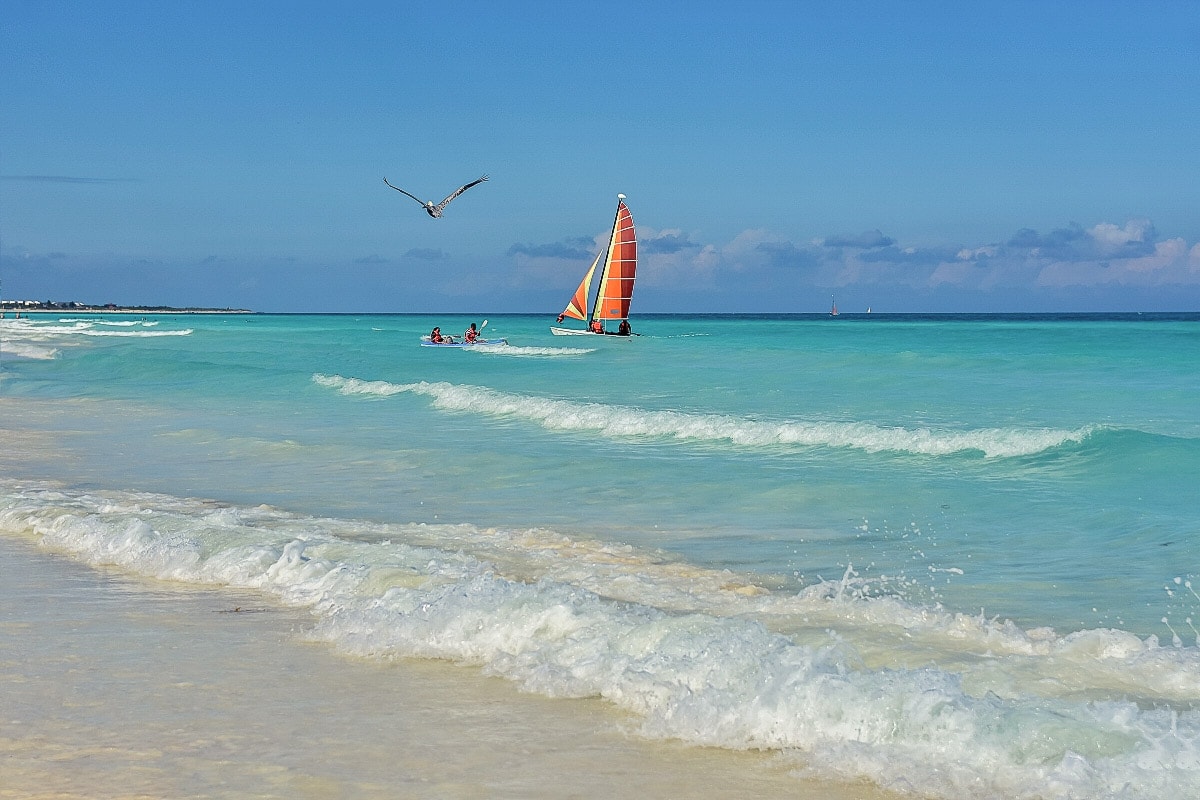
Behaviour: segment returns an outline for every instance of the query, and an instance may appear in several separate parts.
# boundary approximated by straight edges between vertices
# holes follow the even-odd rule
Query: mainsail
[[[625,203],[625,195],[619,193],[617,210],[607,248],[599,253],[560,316],[559,321],[567,317],[587,322],[588,330],[576,330],[552,327],[552,332],[560,335],[605,331],[597,330],[607,320],[627,320],[634,287],[637,257],[636,234],[631,214]],[[589,312],[591,285],[596,270],[603,260],[599,286]]]
[[[621,194],[614,224],[596,303],[593,310],[592,319],[613,320],[627,319],[633,292],[637,259],[636,255],[637,243],[631,214]]]

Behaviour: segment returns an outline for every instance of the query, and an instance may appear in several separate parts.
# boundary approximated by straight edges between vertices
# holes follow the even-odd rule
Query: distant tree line
[[[68,311],[83,312],[94,311],[146,313],[159,312],[209,312],[218,311],[230,313],[250,313],[244,309],[158,306],[105,304],[92,304],[72,301],[0,300],[0,310],[27,311]]]

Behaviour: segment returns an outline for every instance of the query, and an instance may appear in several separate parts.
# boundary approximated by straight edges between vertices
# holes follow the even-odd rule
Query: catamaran
[[[618,206],[607,248],[600,251],[557,321],[560,325],[566,317],[586,322],[586,329],[551,326],[550,331],[556,335],[630,335],[629,310],[633,292],[636,268],[636,238],[634,224],[623,194],[618,194]],[[592,279],[598,267],[601,268],[600,281],[590,313],[588,308]],[[606,330],[605,322],[619,321],[617,331]]]

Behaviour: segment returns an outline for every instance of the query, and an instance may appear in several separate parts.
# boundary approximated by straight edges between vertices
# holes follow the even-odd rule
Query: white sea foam
[[[70,343],[53,334],[60,331],[75,332],[79,330],[78,326],[67,328],[49,328],[24,319],[18,320],[2,319],[0,323],[0,352],[23,358],[49,360],[57,356],[61,345]]]
[[[193,333],[193,329],[161,330],[133,330],[132,327],[150,327],[159,323],[152,322],[94,321],[78,319],[62,319],[54,322],[30,319],[0,320],[0,337],[10,342],[54,342],[66,345],[79,341],[74,337],[109,337],[150,338],[166,336],[187,336]],[[121,330],[111,330],[99,326],[117,327]]]
[[[59,348],[26,341],[14,340],[0,336],[0,353],[6,354],[22,358],[48,360],[55,358],[59,352]]]
[[[29,335],[59,333],[74,333],[91,327],[91,323],[80,321],[68,323],[64,321],[60,324],[47,321],[30,319],[0,320],[0,329],[4,329],[4,332],[19,335]]]
[[[891,427],[862,422],[820,421],[770,421],[723,415],[646,410],[623,406],[503,393],[483,387],[436,382],[400,384],[316,374],[313,381],[348,394],[389,395],[406,392],[432,397],[436,408],[521,418],[537,423],[550,430],[595,432],[610,437],[666,437],[699,442],[727,441],[739,446],[754,447],[787,445],[810,447],[843,447],[875,452],[893,451],[924,455],[942,455],[977,452],[989,458],[1031,455],[1070,443],[1082,442],[1096,430],[1091,426],[1073,430],[1041,428],[1028,429],[986,428],[963,431]]]
[[[151,320],[115,320],[63,318],[58,322],[67,323],[84,323],[90,325],[102,325],[118,327],[150,327],[157,326],[160,322]]]
[[[56,358],[62,349],[78,346],[88,337],[150,338],[168,336],[187,336],[193,334],[193,329],[155,331],[129,328],[125,325],[142,325],[143,323],[123,323],[119,321],[96,323],[90,321],[62,319],[57,322],[47,322],[31,319],[9,320],[0,320],[0,352],[22,358],[48,360]],[[95,327],[98,323],[120,327],[116,330]],[[150,325],[157,323],[144,323]]]
[[[194,333],[192,329],[167,330],[163,331],[113,331],[88,329],[79,331],[80,335],[100,337],[156,338],[157,337],[180,336],[188,336]]]
[[[508,345],[501,347],[469,348],[470,352],[505,357],[538,357],[542,358],[573,357],[581,356],[595,351],[594,349],[582,348],[552,347],[540,347]]]
[[[1166,648],[1112,631],[1083,631],[1066,637],[904,604],[899,598],[866,598],[840,581],[793,597],[776,595],[726,572],[704,570],[624,546],[573,541],[546,531],[481,530],[470,526],[392,525],[291,515],[265,507],[237,507],[150,494],[68,492],[0,479],[0,533],[36,537],[46,547],[157,579],[254,588],[312,610],[320,620],[310,636],[350,653],[371,658],[428,657],[473,664],[550,697],[600,696],[640,717],[644,734],[727,748],[768,748],[801,755],[810,773],[876,781],[883,786],[939,797],[1157,798],[1194,796],[1200,784],[1200,696],[1197,648]],[[946,642],[940,654],[952,662],[973,651],[977,661],[1023,659],[1032,665],[1030,678],[1001,692],[972,690],[970,674],[941,669],[865,666],[852,643],[854,633],[878,631],[889,624],[921,637],[932,630]],[[804,644],[772,628],[777,615],[819,614],[831,630],[820,644]],[[1091,684],[1097,662],[1111,673],[1126,670],[1128,683],[1145,682],[1134,695],[1159,699],[1142,707]],[[1172,675],[1181,701],[1175,704],[1154,693]],[[1064,684],[1065,691],[1044,691],[1048,673]]]

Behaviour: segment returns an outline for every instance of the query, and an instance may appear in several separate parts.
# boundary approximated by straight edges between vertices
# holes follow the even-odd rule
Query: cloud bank
[[[896,311],[1121,310],[1200,311],[1200,243],[1161,235],[1149,219],[1135,218],[1120,222],[1071,223],[1049,230],[1023,228],[996,242],[916,244],[874,229],[857,234],[835,233],[802,241],[763,228],[745,229],[724,240],[677,228],[658,229],[639,224],[638,312],[820,311],[833,293],[843,308]],[[15,244],[0,251],[6,296],[58,300],[251,308],[275,311],[476,309],[503,312],[557,312],[608,239],[604,233],[549,242],[500,245],[466,256],[439,248],[415,247],[399,253],[353,253],[342,261],[218,254],[189,261],[127,253],[79,254],[56,249],[39,252]]]
[[[876,229],[855,235],[838,234],[799,243],[761,229],[743,231],[728,243],[693,243],[678,231],[649,232],[648,246],[640,247],[646,282],[671,281],[684,272],[694,278],[720,283],[722,276],[755,276],[785,284],[791,281],[825,288],[897,286],[915,290],[951,287],[960,290],[1035,290],[1039,288],[1200,286],[1200,244],[1189,244],[1183,237],[1161,238],[1149,219],[1131,219],[1120,225],[1103,221],[1086,228],[1075,223],[1044,233],[1029,228],[1017,231],[1005,241],[948,245],[906,245]],[[661,241],[686,242],[686,247],[662,248]]]
[[[922,304],[921,298],[943,297],[943,306],[977,308],[1000,302],[1003,309],[1069,306],[1075,298],[1088,307],[1145,310],[1146,305],[1177,310],[1200,309],[1200,245],[1178,237],[1162,237],[1149,219],[1137,218],[1118,223],[1102,221],[1086,227],[1073,222],[1049,231],[1023,227],[1001,241],[925,244],[904,242],[877,229],[856,233],[836,233],[801,242],[765,229],[745,229],[727,241],[710,241],[681,229],[638,228],[640,292],[689,298],[689,307],[712,309],[716,297],[728,302],[730,310],[812,308],[817,296],[858,294],[866,304],[902,298],[909,310]],[[605,242],[598,236],[594,241],[583,238],[543,245],[515,244],[506,252],[516,267],[511,286],[571,288]]]

